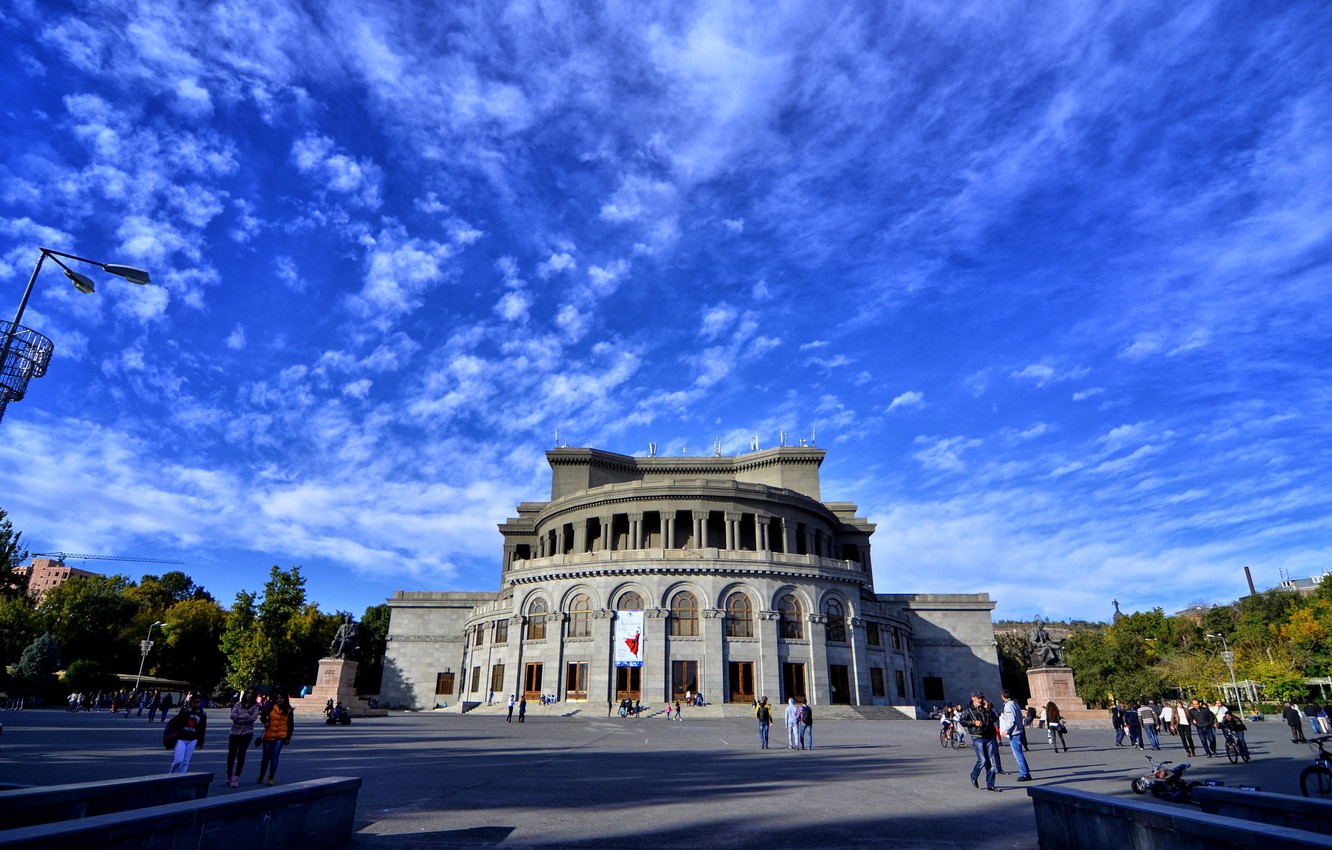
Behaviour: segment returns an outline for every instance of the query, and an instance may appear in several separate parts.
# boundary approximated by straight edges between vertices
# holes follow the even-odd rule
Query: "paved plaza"
[[[1036,848],[1032,805],[1015,775],[998,777],[1004,793],[977,791],[968,784],[971,750],[940,750],[933,721],[817,720],[814,751],[788,751],[782,729],[773,729],[772,750],[758,750],[755,724],[737,719],[608,718],[600,713],[565,716],[535,707],[523,725],[495,716],[436,712],[357,720],[349,727],[326,727],[321,719],[299,718],[291,749],[283,752],[278,783],[335,775],[362,777],[354,847],[678,848],[987,847]],[[73,715],[57,710],[0,713],[0,783],[48,784],[165,773],[171,757],[160,745],[161,725],[99,713]],[[1132,797],[1128,781],[1147,764],[1140,751],[1114,747],[1112,731],[1072,730],[1069,753],[1053,754],[1040,734],[1031,741],[1030,759],[1037,783]],[[1308,748],[1290,744],[1284,723],[1251,723],[1252,764],[1232,766],[1224,759],[1194,759],[1190,777],[1259,785],[1270,792],[1297,793],[1298,772],[1312,759]],[[224,787],[227,712],[215,709],[206,746],[194,758],[193,769],[215,773],[212,795],[239,793]],[[259,752],[250,749],[241,791],[255,787]],[[1167,736],[1167,757],[1183,755]],[[1004,768],[1013,770],[1011,753],[1004,747]]]

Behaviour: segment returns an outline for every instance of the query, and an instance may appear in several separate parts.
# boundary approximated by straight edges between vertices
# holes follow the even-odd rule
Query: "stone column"
[[[675,518],[676,512],[673,510],[664,510],[660,512],[662,525],[663,549],[673,549],[677,548],[675,544]]]
[[[566,530],[566,523],[560,522],[557,526],[555,532],[555,552],[551,554],[562,555],[565,551],[566,546],[565,542]]]
[[[738,524],[740,515],[736,513],[724,512],[725,538],[725,550],[732,551],[738,548]]]
[[[725,676],[724,659],[722,651],[725,610],[708,608],[701,611],[700,634],[704,639],[702,652],[703,657],[699,659],[699,685],[706,701],[721,704],[725,697],[723,693]]]
[[[589,666],[587,688],[588,702],[593,711],[599,707],[602,700],[614,700],[613,655],[615,612],[611,609],[602,609],[592,612],[590,621],[593,643]]]
[[[639,513],[628,514],[630,543],[629,548],[636,550],[643,549],[642,526],[643,513]]]
[[[758,669],[756,673],[756,696],[767,696],[774,707],[782,704],[781,693],[781,672],[778,643],[780,613],[776,611],[756,611],[756,635],[759,639]]]
[[[865,626],[865,620],[851,616],[848,620],[848,638],[850,643],[851,657],[850,683],[852,690],[851,704],[856,705],[872,704],[872,699],[866,692],[868,681],[868,669],[866,654],[866,642],[860,633]],[[862,683],[861,678],[861,670],[865,671],[866,682]]]
[[[694,526],[694,533],[695,549],[701,550],[708,547],[708,542],[706,533],[708,511],[698,511],[693,513],[692,517]]]
[[[825,628],[829,618],[821,613],[810,613],[807,625],[810,657],[809,664],[808,701],[814,705],[828,705],[831,701],[829,686],[827,649]]]
[[[567,636],[569,617],[568,612],[547,613],[547,637],[543,654],[546,659],[543,668],[542,692],[554,694],[558,700],[564,701],[564,647]],[[552,650],[552,641],[556,644]]]
[[[645,706],[661,706],[669,696],[670,684],[670,670],[666,645],[666,627],[669,611],[664,608],[647,608],[644,614],[644,665],[642,671],[642,700]]]
[[[516,649],[513,654],[514,658],[512,675],[505,678],[513,681],[511,685],[506,680],[506,687],[509,688],[505,696],[506,704],[508,695],[519,696],[523,685],[523,667],[527,659],[524,640],[526,635],[526,626],[528,618],[520,615],[516,615],[510,619],[510,640],[516,640]]]

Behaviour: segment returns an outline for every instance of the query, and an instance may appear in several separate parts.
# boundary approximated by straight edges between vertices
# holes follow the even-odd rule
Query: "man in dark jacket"
[[[1303,732],[1302,725],[1302,715],[1294,702],[1290,702],[1283,712],[1283,718],[1291,729],[1292,739],[1292,743],[1297,743],[1306,742],[1306,738]]]
[[[1205,752],[1208,758],[1214,757],[1216,753],[1215,727],[1216,721],[1215,715],[1206,704],[1194,698],[1189,714],[1192,721],[1197,730]]]
[[[1122,746],[1125,738],[1125,732],[1124,709],[1122,703],[1116,702],[1110,709],[1110,714],[1113,727],[1115,731],[1115,740],[1116,746]]]
[[[963,726],[972,736],[972,745],[978,759],[969,776],[974,787],[979,787],[978,779],[983,768],[986,774],[986,790],[998,791],[995,785],[998,761],[997,726],[998,719],[993,710],[985,706],[983,694],[975,691],[971,696],[971,706],[964,710],[960,719]]]

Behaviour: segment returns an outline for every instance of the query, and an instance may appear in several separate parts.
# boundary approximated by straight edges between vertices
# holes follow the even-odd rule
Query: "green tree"
[[[386,603],[367,607],[361,619],[358,638],[357,659],[359,663],[355,683],[357,693],[367,695],[380,693],[391,610]],[[1025,692],[1025,675],[1023,681]]]
[[[221,679],[226,672],[227,660],[220,646],[226,624],[226,613],[213,599],[185,598],[170,606],[163,615],[164,622],[160,654],[156,646],[150,660],[156,660],[153,670],[158,675],[199,683],[210,687]]]
[[[133,621],[139,609],[139,603],[124,593],[130,584],[128,578],[122,575],[105,576],[73,577],[47,592],[39,609],[47,629],[57,640],[68,663],[80,659],[94,660],[122,673],[137,668],[139,657],[138,637],[122,635],[122,631]]]
[[[47,632],[35,639],[23,652],[18,663],[14,666],[13,675],[14,681],[23,692],[49,696],[54,692],[56,684],[55,674],[60,665],[60,648],[57,641]]]
[[[0,509],[0,596],[22,596],[26,594],[27,583],[25,578],[13,572],[28,557],[28,551],[22,546],[21,532],[15,532],[5,509]]]
[[[95,693],[99,691],[109,691],[119,687],[119,681],[115,673],[97,661],[82,659],[71,663],[65,671],[63,683],[66,690],[73,692]]]
[[[237,689],[256,684],[268,683],[294,690],[314,679],[320,658],[325,654],[340,619],[338,615],[322,614],[316,604],[306,602],[305,581],[298,566],[286,571],[274,565],[261,597],[244,591],[238,593],[223,634],[222,645],[228,661],[228,682]]]
[[[42,632],[41,619],[29,600],[24,596],[0,596],[0,672],[7,665],[15,663],[19,658],[23,650]]]

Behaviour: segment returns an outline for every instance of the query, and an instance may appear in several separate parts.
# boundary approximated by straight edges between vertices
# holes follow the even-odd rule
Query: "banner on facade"
[[[644,611],[621,611],[617,612],[614,664],[617,667],[643,667],[643,647],[642,643]]]

